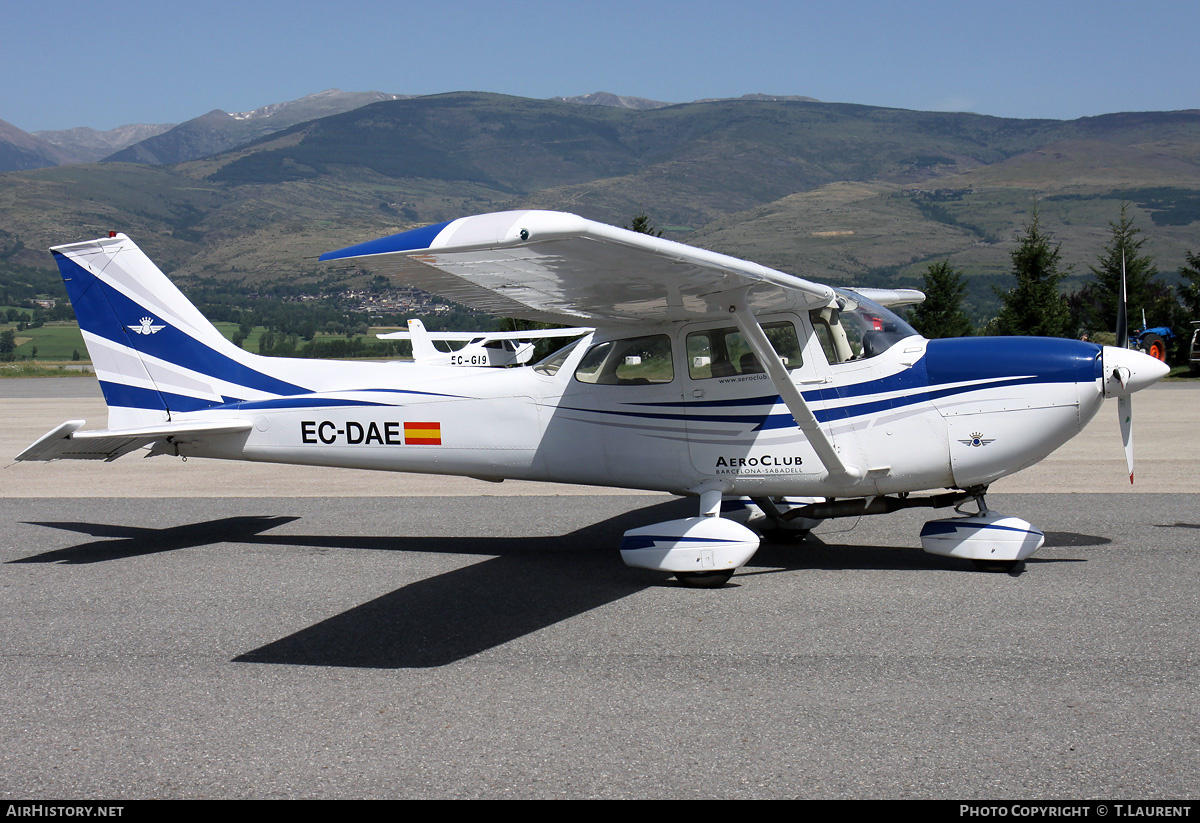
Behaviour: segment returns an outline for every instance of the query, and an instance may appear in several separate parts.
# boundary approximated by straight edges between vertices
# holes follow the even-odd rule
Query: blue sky
[[[1118,111],[1200,108],[1200,4],[1186,0],[991,2],[929,0],[925,2],[728,2],[574,2],[442,0],[421,3],[344,0],[340,2],[229,2],[2,0],[4,31],[0,35],[0,118],[28,131],[86,126],[104,130],[128,123],[180,122],[216,108],[237,112],[327,89],[423,94],[478,89],[536,98],[604,91],[674,102],[755,92],[807,95],[823,100],[926,110],[957,110],[1009,117],[1073,118]]]

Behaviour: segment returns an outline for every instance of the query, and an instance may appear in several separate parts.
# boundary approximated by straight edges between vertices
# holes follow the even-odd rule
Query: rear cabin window
[[[577,340],[548,356],[533,366],[534,372],[547,376],[555,376],[564,363],[581,341]]]
[[[702,379],[764,373],[764,368],[738,329],[731,327],[700,331],[689,334],[686,339],[689,374],[692,379]],[[763,329],[769,341],[789,371],[802,365],[801,351],[794,324],[784,321],[764,325]]]
[[[605,385],[642,385],[668,383],[674,379],[670,338],[666,335],[650,336],[598,343],[585,354],[575,372],[576,379],[583,383]]]

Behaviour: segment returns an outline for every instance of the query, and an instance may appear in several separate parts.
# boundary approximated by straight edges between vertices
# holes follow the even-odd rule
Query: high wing
[[[605,326],[726,316],[731,295],[738,295],[753,312],[808,309],[828,305],[834,298],[833,288],[747,261],[557,212],[529,210],[477,215],[405,232],[321,255],[322,261],[352,260],[378,271],[402,275],[409,284],[490,314],[545,322]]]

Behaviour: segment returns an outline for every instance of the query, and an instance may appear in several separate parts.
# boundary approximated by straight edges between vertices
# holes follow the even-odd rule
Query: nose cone
[[[1104,346],[1102,350],[1106,397],[1125,397],[1135,392],[1148,387],[1167,375],[1171,369],[1165,363],[1147,354],[1133,350],[1108,346]]]

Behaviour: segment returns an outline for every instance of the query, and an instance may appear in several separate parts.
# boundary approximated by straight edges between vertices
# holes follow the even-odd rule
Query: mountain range
[[[349,277],[312,260],[323,251],[419,225],[484,211],[531,207],[567,210],[619,226],[643,211],[667,236],[827,282],[913,285],[930,261],[945,259],[971,276],[982,301],[1003,281],[1017,234],[1036,208],[1079,279],[1101,251],[1124,200],[1163,271],[1177,270],[1187,249],[1200,250],[1200,111],[1121,113],[1068,121],[1000,118],[968,113],[924,112],[763,95],[673,105],[603,93],[544,101],[469,91],[417,97],[330,92],[240,115],[212,112],[113,151],[100,163],[15,168],[0,176],[0,206],[8,218],[0,231],[0,278],[17,279],[29,268],[50,266],[44,247],[120,230],[132,235],[165,269],[186,277],[232,278],[249,283]],[[32,164],[36,146],[0,132],[0,157]],[[55,152],[42,154],[64,164],[65,149],[45,141]]]

